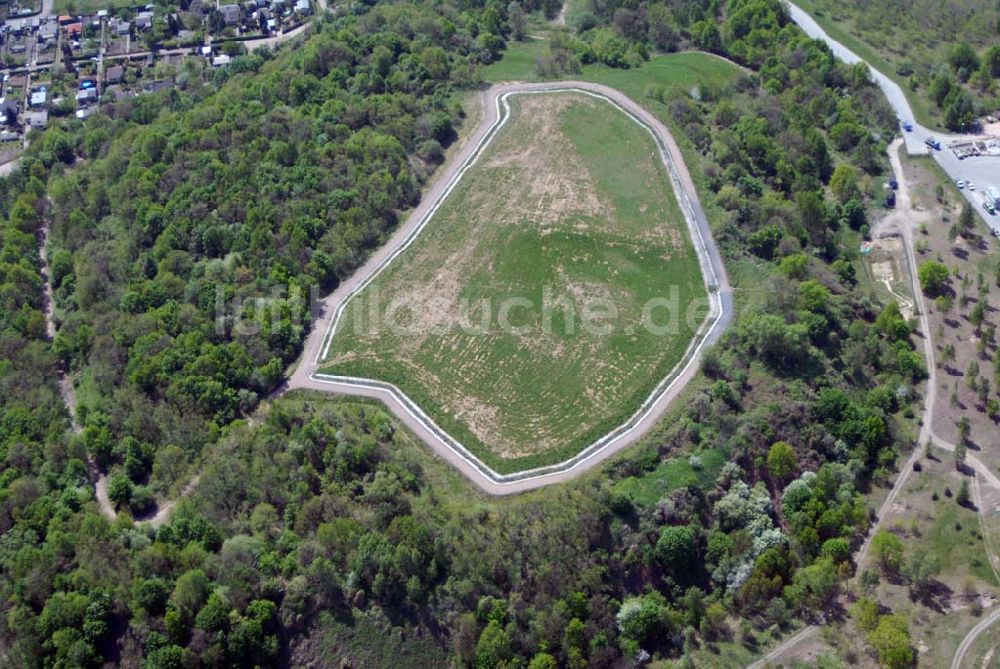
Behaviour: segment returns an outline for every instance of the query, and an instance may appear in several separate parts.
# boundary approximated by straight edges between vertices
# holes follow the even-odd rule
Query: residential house
[[[122,37],[129,35],[131,31],[131,23],[114,17],[109,23],[109,27],[117,36]]]
[[[124,76],[124,67],[120,65],[116,65],[107,68],[105,71],[105,81],[107,85],[122,83]]]
[[[79,90],[76,94],[76,100],[79,105],[89,104],[98,100],[98,92],[96,88],[88,88]]]
[[[38,33],[39,40],[43,42],[47,42],[55,40],[58,32],[59,23],[52,21],[47,21],[42,25],[40,27]]]
[[[310,0],[297,0],[294,7],[295,11],[300,14],[307,15],[311,13],[311,7]]]
[[[47,126],[48,118],[48,112],[43,110],[41,111],[37,111],[27,112],[24,116],[24,120],[28,127],[35,129],[43,129]]]
[[[137,14],[135,21],[136,27],[138,30],[143,31],[149,30],[152,26],[153,22],[153,13],[150,11],[144,11]]]
[[[29,106],[33,108],[41,108],[45,106],[47,97],[47,93],[45,89],[34,91],[30,94],[29,101]]]
[[[220,5],[218,9],[226,25],[235,25],[239,24],[241,12],[238,4],[229,4],[225,5]]]
[[[17,101],[8,97],[6,98],[0,99],[0,125],[6,125],[9,117],[16,121],[18,115],[20,111],[19,105]]]
[[[173,88],[174,84],[172,80],[158,80],[146,83],[142,86],[146,92],[156,92]]]

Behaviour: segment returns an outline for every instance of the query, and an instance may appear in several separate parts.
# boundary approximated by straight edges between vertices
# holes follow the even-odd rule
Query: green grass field
[[[77,13],[88,14],[94,13],[102,9],[109,9],[136,6],[144,6],[130,0],[55,0],[54,7],[57,14],[68,13],[75,14]]]
[[[677,489],[690,484],[706,489],[713,485],[727,459],[726,453],[718,449],[708,449],[693,456],[685,457],[678,457],[662,461],[653,471],[644,473],[640,476],[630,476],[616,483],[614,487],[616,491],[625,494],[637,504],[644,507],[650,507],[665,495]]]
[[[628,89],[635,89],[639,95],[633,97],[638,100],[648,84],[657,84],[686,91],[697,85],[721,85],[734,82],[741,71],[737,66],[725,60],[705,53],[694,51],[657,55],[638,67],[627,69],[612,68],[598,64],[585,65],[579,75],[569,75],[565,78],[609,84],[632,95]],[[524,81],[542,81],[535,69],[535,59],[545,51],[549,41],[544,39],[531,39],[523,42],[511,42],[500,60],[484,68],[483,77],[488,82]]]
[[[512,97],[513,116],[474,167],[468,172],[415,242],[349,305],[333,340],[325,372],[374,378],[395,383],[455,437],[500,471],[515,471],[564,459],[625,420],[684,354],[699,320],[680,317],[676,333],[661,335],[642,326],[643,309],[650,299],[677,297],[678,313],[705,294],[699,266],[666,174],[649,133],[607,103],[578,94],[558,93]],[[601,322],[610,332],[583,327],[585,305],[598,310],[614,304],[618,317]],[[509,314],[516,331],[500,327],[500,309],[509,298],[526,298],[532,306],[517,306]],[[403,331],[372,323],[371,304],[380,303],[380,313],[394,314]],[[490,315],[482,334],[469,330],[470,322],[479,327],[487,310]],[[662,308],[653,319],[662,323],[669,308]],[[463,319],[462,302],[472,307]]]
[[[517,81],[535,81],[540,80],[536,73],[536,58],[544,52],[548,44],[547,39],[528,38],[521,42],[510,41],[501,59],[485,67],[483,71],[483,76],[486,81],[494,82]]]

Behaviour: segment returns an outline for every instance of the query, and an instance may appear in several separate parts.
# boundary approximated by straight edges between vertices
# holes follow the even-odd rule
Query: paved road
[[[981,136],[972,134],[950,134],[934,131],[916,123],[912,109],[902,89],[890,78],[869,65],[874,80],[883,91],[900,121],[913,123],[913,132],[902,132],[909,155],[931,155],[953,181],[970,178],[979,179],[976,192],[963,191],[963,195],[991,230],[1000,231],[1000,217],[989,215],[982,207],[981,192],[988,185],[1000,187],[1000,156],[984,156],[969,158],[961,161],[946,147],[937,151],[931,151],[924,142],[929,137],[939,138],[943,145],[954,141],[971,140]],[[861,58],[843,44],[830,37],[808,13],[793,3],[786,1],[791,18],[805,32],[811,37],[824,41],[838,58],[850,64],[864,62]],[[988,175],[992,175],[993,183],[987,183]]]
[[[373,397],[383,401],[394,414],[441,457],[490,495],[505,495],[550,485],[579,475],[633,444],[652,429],[677,395],[696,374],[703,351],[715,341],[732,319],[732,296],[727,275],[694,186],[677,146],[667,128],[655,117],[622,93],[608,87],[586,82],[567,81],[538,84],[512,84],[493,87],[484,93],[485,118],[427,193],[420,204],[384,246],[322,302],[320,314],[305,344],[303,356],[289,379],[288,387]],[[500,475],[487,466],[441,429],[398,389],[388,384],[323,375],[316,371],[327,347],[328,336],[346,302],[406,247],[419,232],[462,175],[472,164],[506,118],[504,99],[510,94],[572,89],[603,97],[618,106],[651,132],[661,149],[662,156],[673,181],[706,277],[714,304],[708,327],[682,362],[626,426],[586,449],[577,457],[555,466],[509,475]]]

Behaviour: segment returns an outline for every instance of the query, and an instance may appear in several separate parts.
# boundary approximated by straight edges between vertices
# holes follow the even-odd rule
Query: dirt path
[[[876,513],[876,521],[870,529],[856,555],[857,571],[861,570],[866,558],[871,539],[892,506],[913,470],[914,463],[921,458],[922,445],[931,440],[931,419],[936,392],[934,357],[929,327],[920,289],[917,280],[915,255],[913,249],[913,229],[927,214],[912,209],[912,201],[898,153],[903,141],[900,137],[889,145],[887,153],[898,184],[896,209],[874,226],[876,230],[887,230],[890,226],[895,228],[903,238],[904,255],[911,284],[911,293],[914,297],[913,305],[919,317],[919,329],[916,335],[922,342],[930,376],[927,382],[922,415],[923,419],[917,445],[903,465],[891,490]]]
[[[158,506],[156,512],[150,517],[137,520],[136,522],[143,524],[147,524],[154,527],[158,527],[166,523],[169,519],[176,505],[178,500],[191,494],[199,483],[201,474],[198,473],[186,484],[177,499],[168,501]]]
[[[576,477],[638,441],[653,428],[681,390],[696,374],[703,351],[716,340],[732,319],[732,298],[727,276],[692,181],[671,133],[658,119],[619,91],[589,82],[566,81],[562,82],[496,85],[484,93],[485,118],[449,166],[441,174],[406,221],[367,262],[322,302],[319,315],[305,344],[302,357],[286,386],[376,398],[384,402],[391,412],[438,454],[488,494],[506,495],[550,485]],[[348,300],[405,249],[421,230],[508,117],[506,97],[522,93],[554,92],[562,90],[578,91],[606,99],[650,131],[659,146],[701,262],[714,308],[707,325],[673,374],[662,383],[628,423],[569,460],[552,466],[504,476],[494,471],[434,423],[414,402],[393,385],[371,380],[329,376],[316,372],[329,347],[329,338]]]
[[[554,24],[558,26],[566,26],[566,15],[568,8],[568,0],[564,0],[559,12],[553,21]]]
[[[953,658],[951,665],[951,669],[961,669],[962,663],[966,654],[972,645],[980,635],[996,622],[1000,619],[1000,608],[998,608],[972,628],[972,629],[961,642]]]
[[[892,488],[876,513],[876,518],[855,556],[856,572],[860,572],[866,560],[871,539],[887,515],[913,470],[914,463],[922,457],[923,445],[929,443],[951,453],[955,448],[953,444],[937,438],[932,429],[933,409],[936,395],[937,377],[933,345],[925,304],[917,279],[914,245],[914,230],[929,217],[927,212],[913,208],[909,187],[899,156],[899,150],[903,144],[902,138],[898,138],[889,145],[887,153],[898,185],[896,209],[873,226],[873,232],[886,232],[894,228],[903,238],[904,257],[911,283],[911,291],[919,321],[919,329],[915,334],[921,340],[928,371],[921,426],[917,445],[901,469]],[[951,669],[958,669],[963,655],[982,631],[1000,617],[1000,608],[969,632],[956,653]],[[790,638],[758,661],[750,665],[746,669],[757,669],[789,652],[802,639],[797,635]],[[1000,490],[1000,480],[975,456],[966,456],[966,462],[991,485]],[[984,511],[979,504],[979,515]]]
[[[40,234],[40,269],[44,284],[43,298],[47,337],[50,341],[54,339],[56,332],[54,316],[54,300],[48,254],[51,222],[46,215]],[[116,513],[107,493],[107,480],[100,472],[97,464],[88,452],[87,459],[88,475],[95,487],[96,498],[102,515],[111,520],[116,519]],[[64,369],[60,366],[58,382],[60,393],[70,418],[71,428],[76,435],[83,431],[77,419],[75,393],[71,382]]]
[[[972,477],[972,499],[977,509],[977,514],[980,530],[980,534],[982,535],[989,564],[996,580],[1000,585],[1000,558],[994,550],[993,543],[987,530],[985,519],[986,509],[978,477]]]
[[[811,625],[804,628],[789,638],[777,647],[764,656],[747,666],[747,669],[762,669],[774,662],[784,659],[797,644],[811,636],[818,631],[818,627]]]
[[[916,307],[919,314],[928,371],[927,389],[921,430],[920,443],[930,443],[948,452],[954,452],[955,445],[937,437],[933,431],[934,402],[938,380],[933,347],[932,336],[922,292],[917,284],[913,232],[922,213],[912,209],[908,186],[898,154],[900,139],[890,146],[889,155],[893,170],[899,183],[899,202],[905,201],[906,207],[910,212],[907,223],[902,226],[907,261],[909,265]],[[951,665],[952,669],[959,669],[965,654],[981,633],[987,629],[1000,618],[1000,607],[969,631],[957,649]],[[977,500],[981,500],[979,485],[980,477],[1000,491],[1000,479],[977,457],[967,454],[966,463],[974,469],[973,485]],[[893,489],[894,494],[912,470],[914,461],[919,453],[919,447],[914,452]],[[984,541],[991,567],[996,575],[998,560],[984,534]],[[977,501],[979,520],[982,526],[984,509],[981,501]],[[883,506],[879,515],[880,520],[889,507]]]

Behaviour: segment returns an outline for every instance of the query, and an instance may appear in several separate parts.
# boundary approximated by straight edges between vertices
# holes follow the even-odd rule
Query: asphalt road
[[[874,80],[881,88],[900,121],[913,123],[913,131],[902,133],[909,155],[931,155],[953,181],[971,179],[977,184],[977,192],[963,191],[963,196],[969,201],[984,223],[994,231],[1000,231],[1000,218],[996,215],[990,216],[982,206],[981,192],[989,185],[1000,187],[1000,156],[984,156],[969,158],[960,161],[945,145],[951,142],[974,139],[982,136],[973,134],[950,134],[934,131],[916,123],[912,109],[902,89],[887,76],[869,65]],[[838,58],[849,64],[864,62],[861,58],[848,48],[828,35],[808,13],[793,3],[786,1],[792,20],[811,37],[824,41]],[[942,150],[931,151],[924,141],[931,137],[937,138],[942,143]]]
[[[651,114],[617,90],[587,82],[566,81],[537,84],[513,84],[496,86],[483,93],[485,117],[404,223],[368,261],[322,302],[320,314],[306,342],[302,357],[288,381],[287,388],[302,388],[379,398],[397,417],[439,455],[486,492],[493,495],[512,494],[557,483],[577,476],[638,441],[653,428],[678,394],[696,374],[703,351],[713,343],[732,320],[732,296],[727,275],[694,186],[678,148],[667,128]],[[574,89],[606,98],[649,130],[660,147],[662,156],[673,181],[713,299],[713,311],[699,341],[694,342],[685,358],[628,423],[571,459],[554,466],[503,476],[487,466],[441,429],[396,387],[368,380],[331,377],[316,372],[331,331],[346,302],[410,243],[505,120],[503,98],[513,94]]]

